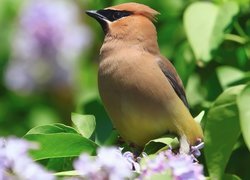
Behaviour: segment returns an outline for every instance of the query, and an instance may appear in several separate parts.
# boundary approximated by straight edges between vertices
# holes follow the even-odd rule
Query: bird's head
[[[132,35],[134,38],[135,34],[136,34],[139,39],[141,34],[141,36],[147,36],[151,37],[152,33],[155,35],[155,28],[152,22],[155,18],[155,16],[160,13],[145,5],[137,3],[126,3],[118,5],[109,7],[104,9],[98,10],[94,10],[86,11],[87,14],[92,17],[96,19],[101,25],[106,35],[108,34],[112,36],[117,38],[122,37],[122,38],[127,37]]]

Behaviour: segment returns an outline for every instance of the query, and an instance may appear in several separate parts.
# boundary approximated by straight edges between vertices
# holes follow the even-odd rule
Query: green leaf
[[[237,101],[238,109],[239,107],[240,124],[243,137],[248,148],[250,151],[250,108],[250,85],[247,85],[242,91],[238,97]]]
[[[65,124],[56,123],[54,124],[38,126],[33,128],[29,131],[28,130],[27,134],[46,134],[63,133],[77,133],[77,131],[73,128],[69,126],[63,125]]]
[[[92,155],[95,154],[97,146],[95,143],[85,138],[78,134],[68,133],[57,133],[55,134],[28,134],[24,136],[27,140],[33,141],[39,143],[39,149],[37,150],[33,150],[32,149],[31,154],[35,161],[36,160],[64,157],[73,157],[78,156],[82,153],[84,152]]]
[[[90,138],[93,133],[95,129],[96,125],[95,117],[92,115],[83,115],[75,113],[72,113],[71,117],[72,121],[76,127],[80,134],[82,134],[84,137],[89,138]]]
[[[239,9],[237,3],[229,1],[219,6],[209,2],[196,2],[192,4],[188,7],[184,13],[184,25],[187,35],[188,40],[190,43],[195,55],[196,59],[206,62],[210,61],[212,57],[212,50],[216,49],[220,45],[223,40],[226,28],[233,22],[233,17],[238,13]]]
[[[221,179],[226,180],[241,180],[241,178],[233,174],[224,174],[223,178]]]
[[[236,82],[234,82],[229,85],[237,85],[242,84],[246,84],[250,82],[250,71],[245,73],[243,78],[240,79],[235,81]]]
[[[62,158],[52,158],[44,160],[41,160],[43,165],[49,170],[50,170],[54,172],[66,171],[71,170],[73,169],[73,165],[72,165],[75,158],[73,157],[64,157]]]
[[[241,86],[237,86],[230,88],[225,91],[218,97],[214,103],[214,105],[210,108],[206,118],[205,131],[205,136],[204,138],[205,142],[205,146],[204,151],[208,169],[211,179],[221,179],[224,173],[225,168],[227,164],[231,154],[234,146],[240,134],[239,116],[236,101],[237,96],[241,91],[244,87],[242,84]]]
[[[93,98],[93,97],[86,102],[84,102],[81,106],[83,110],[81,113],[86,114],[92,114],[94,115],[96,119],[95,138],[95,142],[102,145],[110,142],[110,140],[108,139],[112,138],[113,139],[112,131],[113,127],[111,122],[103,106],[100,101],[97,97]]]
[[[56,176],[75,176],[80,175],[77,171],[73,170],[71,171],[66,171],[55,173],[53,174]]]
[[[177,138],[173,136],[167,136],[163,137],[149,141],[145,146],[144,150],[142,150],[148,154],[153,154],[161,150],[162,149],[168,149],[170,147],[174,149],[179,146],[179,142]]]
[[[186,93],[189,104],[192,107],[196,106],[200,104],[205,101],[204,88],[203,84],[202,86],[202,81],[201,76],[195,73],[194,73],[190,75],[188,81],[186,88]]]
[[[221,66],[217,68],[216,71],[218,78],[223,89],[224,89],[228,88],[231,84],[240,80],[245,77],[245,73],[242,71],[236,68],[229,66]]]

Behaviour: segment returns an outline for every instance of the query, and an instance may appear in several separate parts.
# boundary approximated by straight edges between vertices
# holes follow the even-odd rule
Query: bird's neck
[[[152,54],[160,54],[160,52],[157,40],[157,34],[155,30],[155,28],[153,32],[151,29],[150,33],[138,31],[126,31],[120,34],[108,33],[105,35],[104,42],[101,49],[100,53],[102,57],[107,56],[111,53],[115,51],[119,51],[122,49],[128,49],[133,48],[134,50],[136,49],[139,51],[146,52]]]

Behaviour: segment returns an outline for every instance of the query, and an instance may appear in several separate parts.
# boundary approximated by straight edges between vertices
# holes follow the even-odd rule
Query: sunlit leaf
[[[89,138],[90,138],[93,133],[95,129],[96,125],[95,117],[92,115],[83,115],[75,113],[72,113],[71,117],[72,121],[76,127],[80,134],[82,134],[84,137]]]
[[[68,133],[57,133],[55,134],[28,134],[24,137],[28,140],[36,142],[39,144],[39,148],[40,149],[31,151],[31,154],[35,161],[36,160],[64,157],[73,157],[78,156],[82,153],[84,152],[90,154],[95,154],[96,149],[98,146],[93,142],[85,138],[78,134]]]
[[[246,84],[250,82],[250,71],[246,73],[245,73],[244,77],[236,81],[231,84],[233,87],[233,85]]]
[[[250,85],[247,85],[240,94],[237,100],[237,104],[239,108],[240,122],[242,134],[248,148],[250,151]]]
[[[237,3],[229,1],[219,6],[214,4],[210,2],[196,2],[190,5],[186,10],[184,14],[184,24],[188,39],[194,52],[195,56],[197,60],[202,60],[206,62],[210,61],[212,57],[212,50],[216,49],[220,45],[223,40],[225,31],[228,26],[233,22],[233,17],[238,13],[239,9]]]
[[[39,126],[32,128],[29,132],[28,130],[27,134],[46,134],[63,133],[77,133],[77,131],[73,128],[69,126],[63,125],[65,124],[56,123],[55,124],[51,124]]]
[[[71,171],[65,171],[56,173],[53,175],[60,176],[75,176],[80,175],[77,171],[73,170]]]
[[[214,105],[210,108],[206,118],[205,129],[205,146],[204,150],[209,174],[212,179],[219,179],[223,176],[226,165],[229,159],[232,152],[234,146],[240,134],[239,116],[236,101],[237,96],[241,91],[244,87],[242,84],[241,86],[237,86],[230,88],[225,91],[218,97],[214,103]]]
[[[145,145],[144,152],[146,152],[148,154],[152,154],[157,152],[162,149],[174,148],[172,149],[174,149],[179,146],[179,142],[177,138],[178,137],[170,136],[171,135],[155,139],[150,141]]]
[[[228,66],[221,66],[216,69],[216,70],[220,83],[223,89],[225,89],[227,88],[233,83],[240,80],[241,79],[245,77],[245,73],[242,71],[236,68]]]
[[[204,87],[202,85],[202,81],[201,76],[195,73],[191,75],[190,74],[189,79],[186,88],[187,99],[191,107],[201,103],[205,101],[204,96]]]

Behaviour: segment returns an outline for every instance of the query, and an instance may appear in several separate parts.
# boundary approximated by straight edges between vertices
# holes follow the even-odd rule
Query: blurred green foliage
[[[148,5],[161,13],[155,23],[158,33],[158,41],[162,54],[169,58],[175,66],[186,88],[187,97],[191,108],[191,113],[195,116],[204,109],[206,113],[202,121],[205,133],[205,146],[204,155],[200,160],[205,167],[205,172],[213,178],[237,179],[237,177],[224,174],[234,174],[243,179],[250,179],[249,167],[250,163],[250,133],[250,92],[249,88],[250,76],[250,0],[219,0],[207,1],[185,0],[151,1],[143,0],[136,1]],[[40,132],[39,128],[26,135],[28,139],[36,140],[43,143],[51,142],[46,150],[34,155],[35,159],[53,158],[48,162],[40,161],[52,169],[59,166],[52,165],[64,161],[58,157],[70,158],[78,155],[80,151],[84,149],[88,152],[93,153],[98,145],[113,144],[116,135],[112,130],[112,126],[99,98],[97,84],[98,53],[104,36],[102,31],[98,24],[83,13],[85,9],[99,9],[128,1],[124,0],[92,1],[73,1],[82,13],[80,14],[81,22],[90,28],[92,32],[92,41],[81,55],[73,73],[75,77],[74,82],[71,86],[64,86],[60,87],[48,86],[28,94],[24,94],[17,91],[13,91],[6,86],[5,74],[8,63],[12,60],[12,41],[17,30],[22,1],[2,0],[0,8],[0,130],[0,136],[6,136],[11,135],[22,136],[30,129],[34,127],[54,123],[60,123],[71,125],[71,112],[95,115],[97,129],[93,130],[94,125],[90,117],[79,117],[76,113],[73,121],[75,126],[86,126],[87,122],[90,127],[87,132],[88,137],[84,138],[67,126],[54,125],[44,132]],[[50,147],[59,142],[61,138],[65,142],[58,149],[67,149],[66,142],[77,142],[81,145],[74,144],[74,151],[64,152],[50,152]],[[50,136],[58,132],[65,132],[54,137]],[[79,119],[89,119],[85,123],[79,122]],[[96,144],[86,140],[90,137]],[[71,170],[63,168],[55,170]]]

